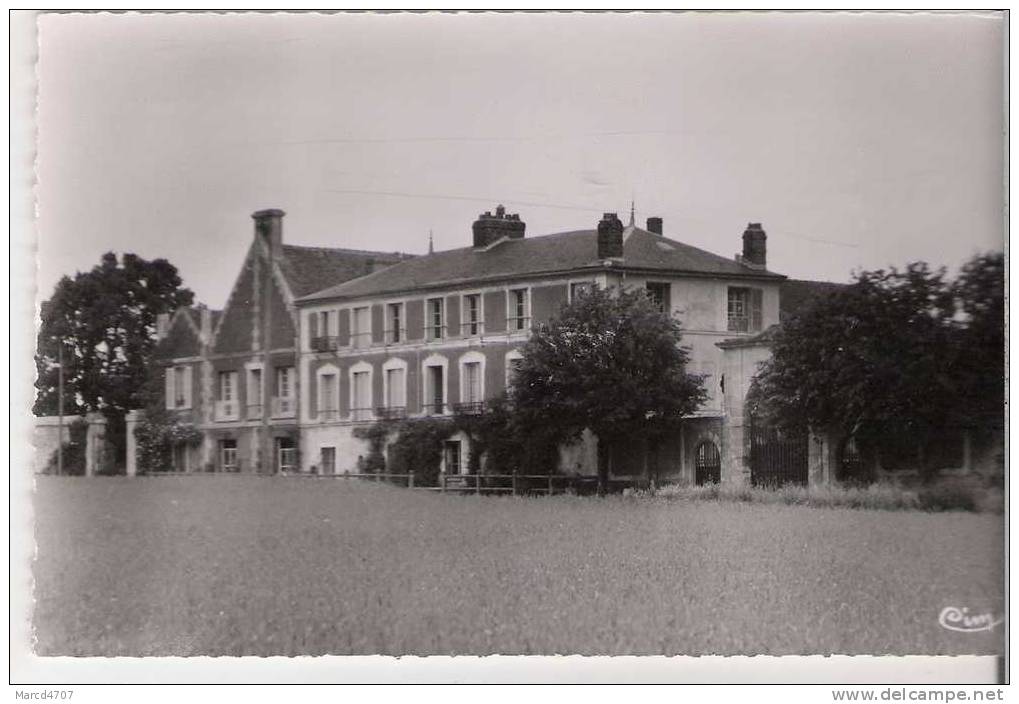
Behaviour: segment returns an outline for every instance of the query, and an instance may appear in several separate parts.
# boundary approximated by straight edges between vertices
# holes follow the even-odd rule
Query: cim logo
[[[943,609],[940,613],[938,620],[940,625],[949,630],[960,632],[971,632],[990,631],[1002,622],[1003,618],[994,619],[993,613],[984,613],[971,615],[968,608],[960,608],[950,606]]]

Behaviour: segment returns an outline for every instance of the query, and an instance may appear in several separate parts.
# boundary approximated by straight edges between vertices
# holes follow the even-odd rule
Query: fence
[[[417,490],[436,491],[441,493],[508,494],[514,495],[533,494],[551,495],[572,492],[579,494],[595,494],[598,490],[599,480],[598,476],[510,474],[448,474],[439,472],[437,486],[421,485],[416,481],[417,475],[412,473],[348,473],[326,474],[292,473],[286,476],[309,478],[342,480],[346,479],[382,482]],[[647,488],[651,481],[643,477],[616,477],[607,482],[609,488],[618,490],[624,488]]]

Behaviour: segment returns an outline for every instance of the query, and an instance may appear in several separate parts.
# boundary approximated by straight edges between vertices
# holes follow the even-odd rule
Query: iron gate
[[[719,450],[713,441],[703,441],[695,448],[695,481],[698,486],[708,483],[720,483],[720,472],[721,464]]]
[[[751,480],[753,485],[774,487],[789,483],[805,485],[808,483],[808,436],[806,432],[789,432],[758,422],[751,418],[749,433]]]

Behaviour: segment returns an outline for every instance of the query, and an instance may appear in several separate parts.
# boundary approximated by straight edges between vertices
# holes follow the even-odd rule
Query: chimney
[[[743,250],[741,263],[745,265],[763,269],[766,265],[766,242],[767,236],[760,223],[749,223],[743,234]]]
[[[204,304],[198,304],[197,307],[200,314],[200,330],[201,338],[206,345],[212,340],[212,317],[210,309]]]
[[[597,232],[598,259],[619,258],[623,257],[623,225],[615,213],[605,213],[598,225]]]
[[[517,239],[524,238],[526,224],[520,219],[518,214],[506,214],[504,206],[499,204],[494,215],[488,211],[480,215],[473,225],[473,247],[478,248],[484,248],[503,238]]]
[[[162,340],[167,335],[169,327],[170,317],[170,313],[158,313],[156,320],[156,337],[157,341]]]
[[[255,231],[256,237],[262,238],[266,243],[273,259],[279,258],[282,253],[282,219],[285,215],[284,211],[277,209],[267,209],[254,212],[251,217],[255,220]]]
[[[663,221],[661,217],[649,217],[647,220],[647,231],[655,234],[662,235],[663,233]]]

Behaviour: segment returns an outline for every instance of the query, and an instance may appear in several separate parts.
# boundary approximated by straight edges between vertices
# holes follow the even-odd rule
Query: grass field
[[[547,654],[611,654],[998,653],[1003,631],[959,633],[940,628],[937,615],[948,605],[1002,614],[1002,515],[895,512],[713,502],[673,503],[648,499],[555,497],[551,498],[451,496],[341,480],[195,476],[154,478],[37,478],[37,556],[34,567],[36,650],[40,655]]]

